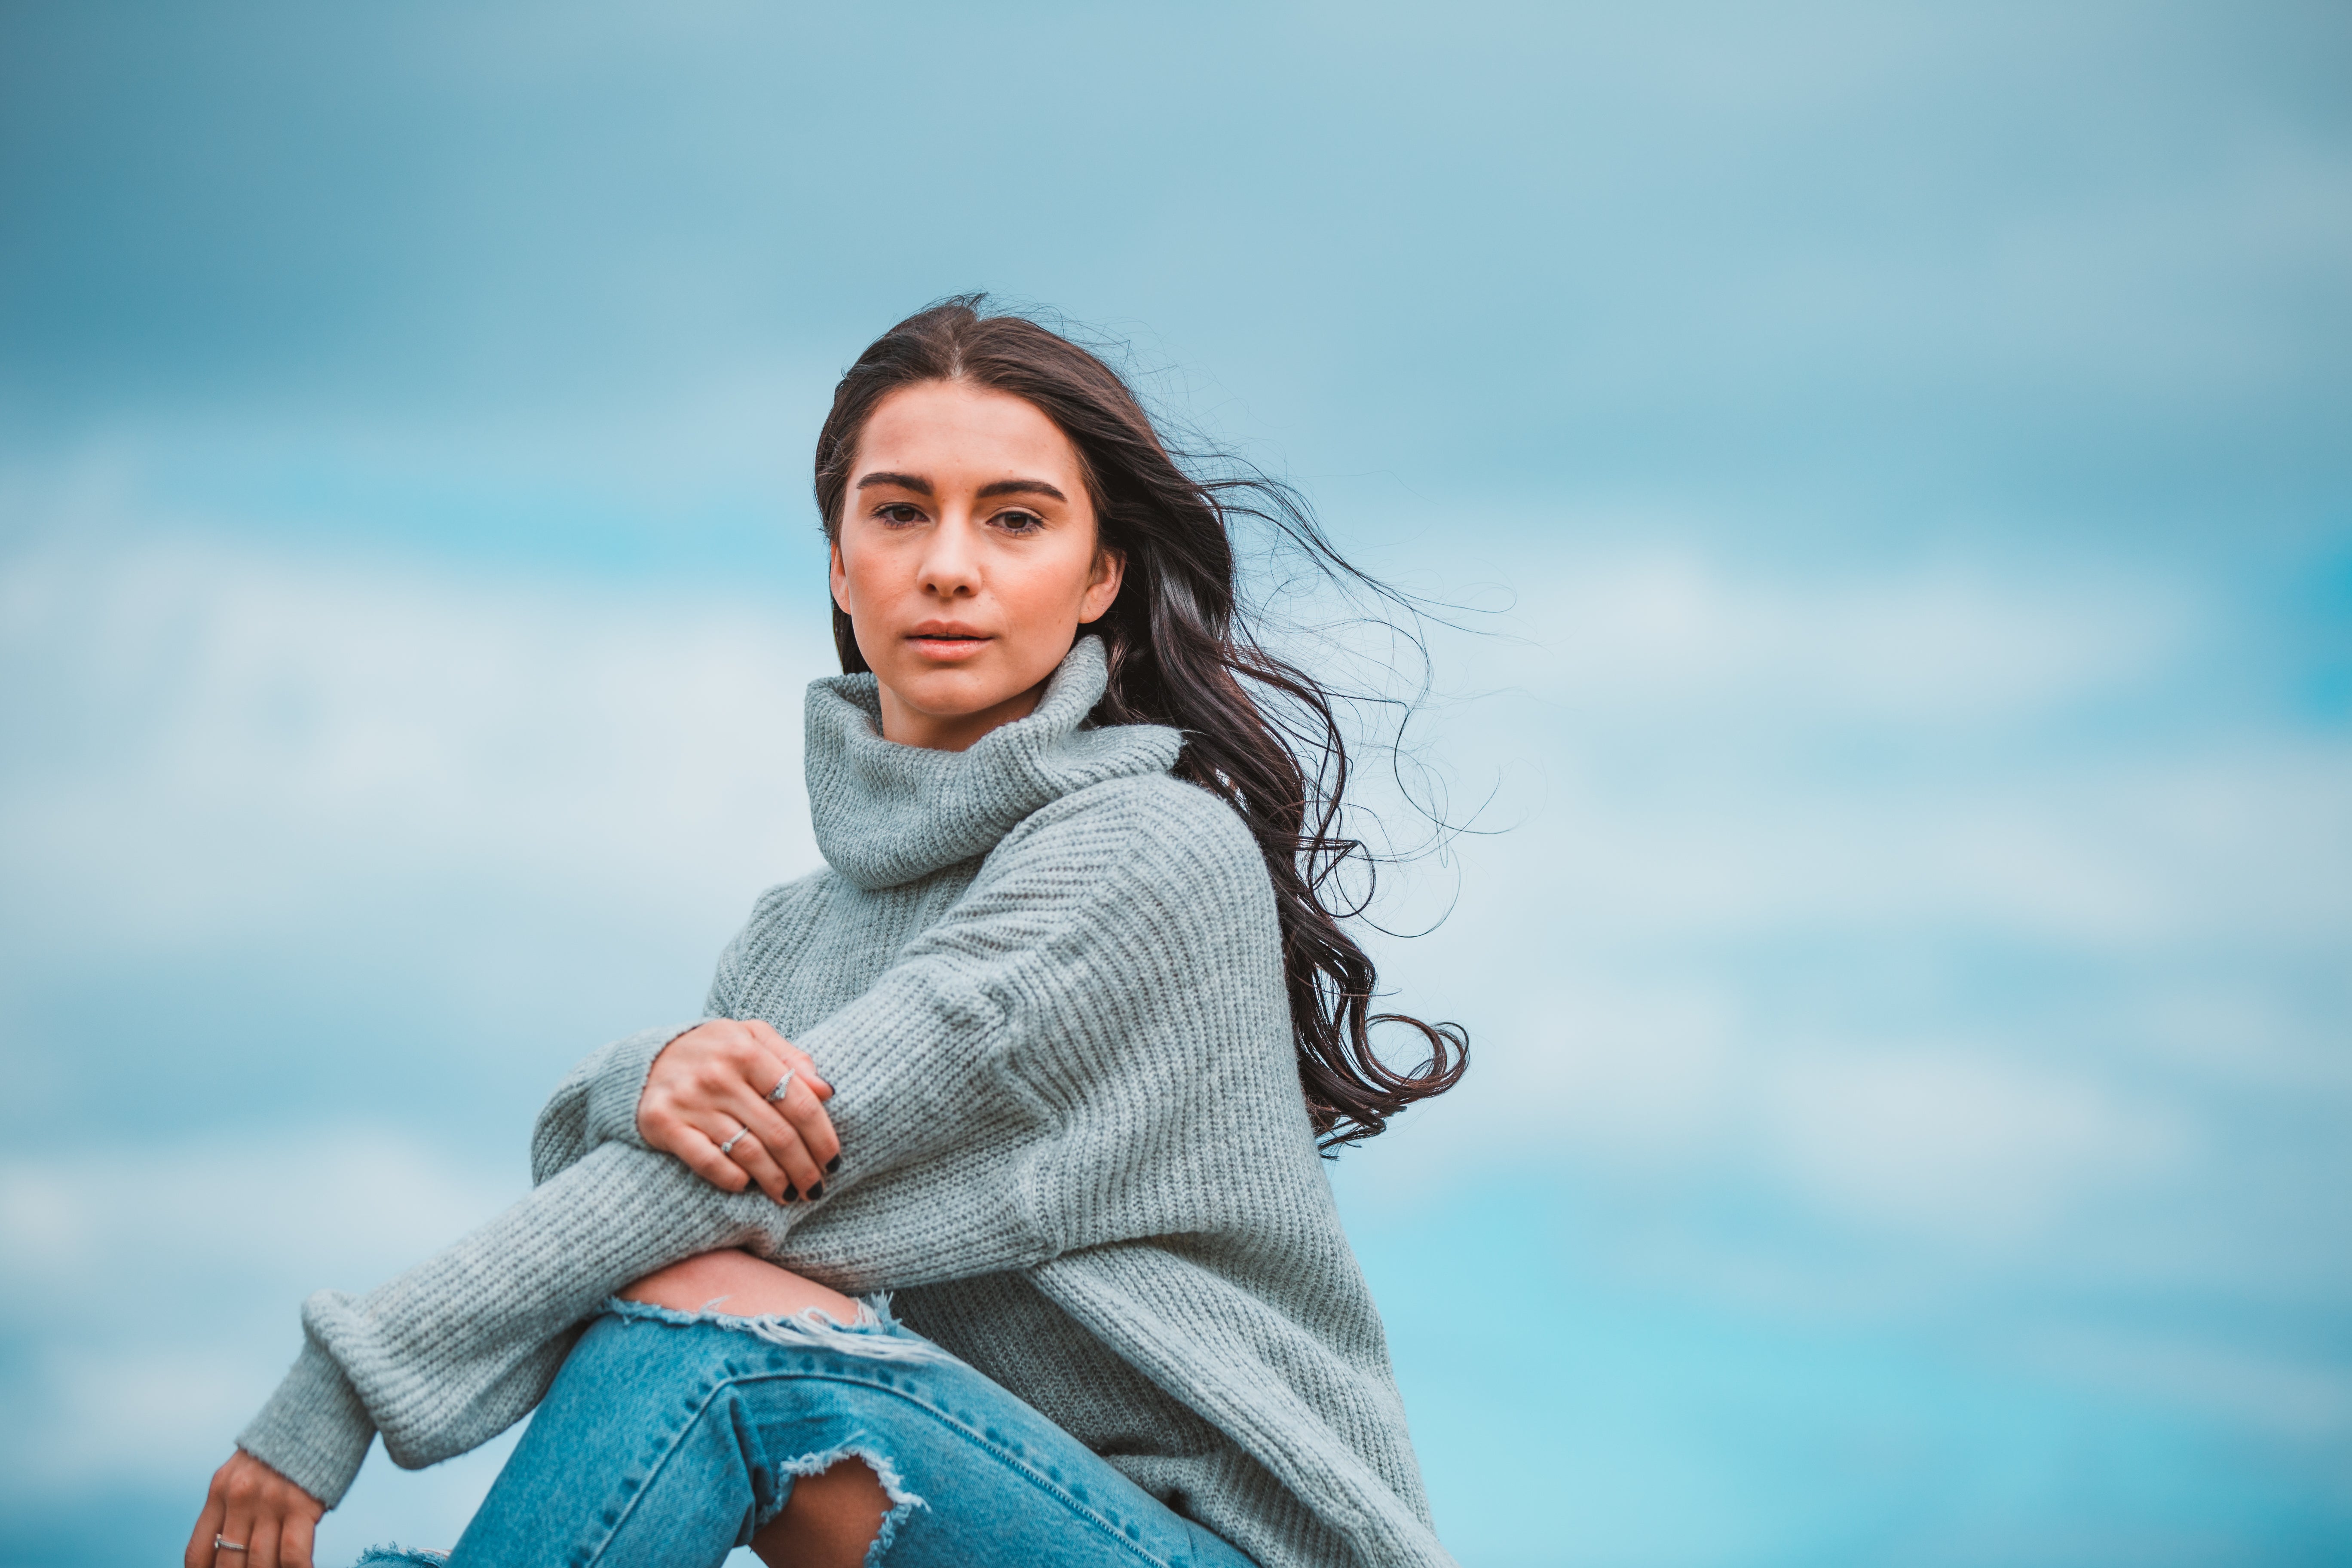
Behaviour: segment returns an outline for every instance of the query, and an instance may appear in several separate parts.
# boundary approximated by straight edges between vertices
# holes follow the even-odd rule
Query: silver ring
[[[728,1155],[735,1145],[740,1142],[749,1132],[748,1127],[739,1127],[739,1131],[723,1142],[718,1145],[718,1152],[723,1156]]]
[[[787,1068],[775,1086],[765,1097],[769,1102],[781,1103],[795,1079],[796,1073],[794,1069]]]
[[[224,1537],[216,1533],[214,1544],[215,1550],[243,1552],[248,1551],[248,1545],[227,1542]]]

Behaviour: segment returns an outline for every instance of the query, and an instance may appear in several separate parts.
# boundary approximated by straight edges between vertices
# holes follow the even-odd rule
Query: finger
[[[648,1145],[670,1152],[722,1191],[738,1192],[755,1180],[772,1198],[791,1202],[823,1180],[821,1163],[780,1110],[765,1102],[762,1092],[782,1079],[789,1086],[798,1080],[747,1026],[731,1023],[711,1027],[733,1032],[721,1037],[721,1047],[690,1068],[679,1082],[651,1090],[639,1116],[640,1129]],[[745,1173],[734,1177],[713,1162],[721,1160]],[[729,1142],[740,1129],[749,1129],[752,1136],[739,1143]]]
[[[771,1047],[771,1042],[782,1043],[772,1028],[740,1025],[730,1040],[722,1059],[727,1068],[758,1094],[770,1089],[789,1065]]]
[[[255,1525],[256,1511],[248,1494],[232,1495],[217,1533],[221,1540],[247,1546],[247,1552],[238,1552],[224,1548],[212,1551],[206,1560],[208,1568],[244,1568],[250,1552],[250,1544]],[[210,1549],[213,1537],[207,1536],[205,1544]]]
[[[279,1551],[280,1516],[274,1510],[265,1510],[256,1515],[247,1542],[247,1552],[226,1554],[237,1557],[246,1568],[280,1568]]]
[[[750,1020],[747,1025],[769,1051],[777,1056],[798,1075],[811,1079],[819,1099],[829,1099],[833,1091],[808,1054],[793,1045],[763,1020]],[[772,1091],[772,1078],[766,1088]]]
[[[681,1107],[665,1099],[663,1103],[640,1110],[640,1134],[649,1148],[674,1155],[692,1168],[698,1156],[702,1135]]]
[[[772,1102],[776,1090],[794,1079],[805,1079],[809,1075],[805,1056],[785,1043],[778,1049],[767,1052],[769,1062],[761,1073],[751,1080],[752,1092]]]
[[[213,1541],[216,1533],[221,1533],[226,1513],[222,1480],[217,1471],[208,1489],[205,1504],[200,1513],[184,1557],[184,1568],[212,1568],[214,1558]]]
[[[787,1108],[796,1098],[813,1105],[816,1103],[796,1073],[784,1080],[787,1092],[782,1101],[765,1097],[731,1100],[722,1112],[735,1117],[752,1129],[771,1153],[803,1188],[822,1177],[822,1159],[811,1146]]]
[[[305,1511],[290,1514],[285,1521],[278,1547],[281,1568],[312,1568],[315,1537],[315,1523]]]
[[[815,1091],[819,1100],[829,1100],[834,1092],[833,1088],[808,1053],[786,1041],[784,1050],[787,1060]]]
[[[813,1089],[796,1079],[777,1109],[793,1127],[814,1161],[827,1173],[836,1170],[841,1143],[826,1111]]]
[[[698,1115],[695,1122],[722,1158],[746,1174],[746,1184],[761,1179],[752,1163],[761,1158],[777,1166],[773,1152],[761,1144],[748,1117],[739,1118],[727,1110],[716,1110]],[[780,1168],[772,1188],[761,1180],[761,1187],[779,1201],[789,1201],[782,1194],[793,1184]]]
[[[781,1185],[787,1184],[793,1190],[790,1196],[796,1197],[824,1178],[820,1162],[807,1147],[802,1134],[787,1119],[779,1106],[764,1100],[745,1099],[729,1109],[747,1126],[782,1174]]]
[[[744,1169],[719,1152],[717,1144],[724,1139],[714,1140],[699,1126],[688,1121],[683,1124],[669,1143],[669,1151],[709,1184],[730,1193],[740,1193],[750,1181]]]
[[[809,1145],[809,1155],[816,1164],[824,1163],[800,1128],[801,1118],[793,1113],[793,1105],[817,1105],[808,1083],[796,1072],[786,1082],[781,1101],[762,1095],[731,1102],[723,1109],[756,1133],[775,1159],[789,1159],[793,1145]],[[813,1168],[799,1175],[814,1175]]]
[[[753,1182],[771,1198],[780,1203],[785,1201],[784,1193],[790,1182],[784,1169],[772,1154],[761,1134],[761,1128],[747,1121],[747,1133],[729,1151],[728,1157],[742,1167]]]

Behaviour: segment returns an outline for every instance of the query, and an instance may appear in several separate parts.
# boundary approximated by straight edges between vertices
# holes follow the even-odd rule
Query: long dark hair
[[[1313,1125],[1327,1150],[1378,1134],[1400,1110],[1456,1084],[1467,1063],[1467,1037],[1460,1026],[1370,1011],[1376,967],[1339,922],[1363,907],[1338,908],[1338,875],[1364,847],[1339,831],[1349,762],[1331,690],[1262,647],[1238,608],[1232,519],[1268,522],[1331,574],[1377,588],[1337,553],[1290,488],[1234,459],[1177,461],[1128,382],[1098,355],[1021,315],[983,313],[982,295],[947,300],[900,322],[870,345],[841,379],[816,446],[814,489],[828,541],[838,538],[844,498],[864,425],[885,395],[909,384],[960,380],[1019,397],[1044,412],[1076,447],[1087,479],[1103,546],[1125,556],[1124,581],[1114,605],[1091,628],[1105,640],[1108,689],[1092,715],[1098,722],[1169,724],[1185,736],[1175,773],[1229,802],[1255,836],[1273,880],[1299,1075]],[[1391,1022],[1418,1032],[1429,1054],[1414,1072],[1395,1071],[1372,1049],[1370,1026]],[[866,671],[849,617],[835,605],[832,626],[843,671]]]

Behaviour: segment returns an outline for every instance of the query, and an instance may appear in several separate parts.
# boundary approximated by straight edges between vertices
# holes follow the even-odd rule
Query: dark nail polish
[[[812,1185],[809,1192],[809,1196],[812,1201],[821,1198],[824,1192],[824,1183],[820,1181]]]
[[[788,1184],[783,1190],[784,1201],[790,1202],[797,1201],[800,1195],[796,1184]]]
[[[830,1174],[837,1172],[841,1163],[841,1157],[838,1153],[828,1162],[824,1167],[826,1173]]]

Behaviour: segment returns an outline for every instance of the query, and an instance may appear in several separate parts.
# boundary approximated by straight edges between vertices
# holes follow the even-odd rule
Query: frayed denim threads
[[[951,1360],[948,1353],[898,1323],[889,1311],[887,1294],[878,1293],[859,1300],[856,1320],[845,1326],[814,1306],[795,1314],[748,1316],[716,1310],[719,1297],[699,1312],[688,1313],[662,1306],[618,1298],[607,1299],[603,1310],[620,1318],[647,1320],[681,1327],[706,1326],[748,1334],[787,1349],[824,1350],[876,1360],[910,1363]]]

